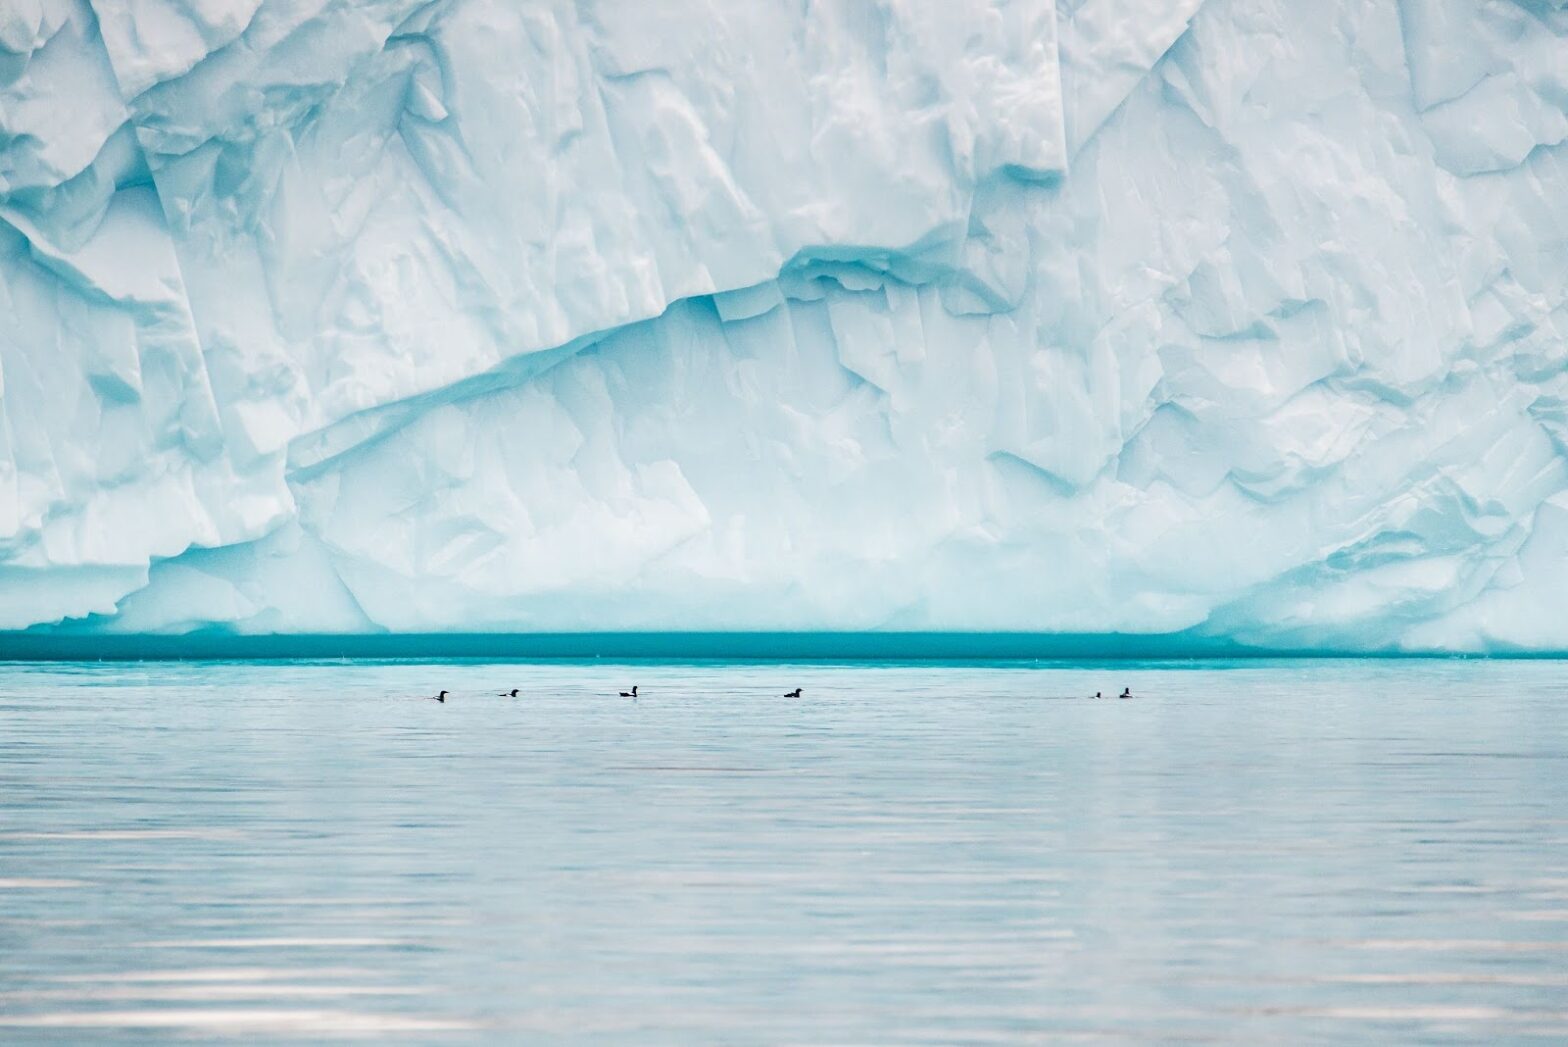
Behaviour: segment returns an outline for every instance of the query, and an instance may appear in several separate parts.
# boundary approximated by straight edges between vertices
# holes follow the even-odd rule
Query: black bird
[[[784,697],[789,698],[800,698],[802,694],[802,688],[798,687],[793,690],[785,694]]]
[[[1129,699],[1133,697],[1131,693],[1130,688],[1124,688],[1124,690],[1119,697],[1123,699]]]
[[[638,688],[635,684],[629,692],[619,692],[619,696],[625,697],[638,698],[638,693],[637,695]]]
[[[433,700],[444,703],[449,692],[445,690],[441,690],[437,696],[427,696],[428,700]]]
[[[1103,698],[1102,692],[1098,691],[1092,696],[1094,700],[1095,699],[1099,699]]]
[[[500,697],[511,697],[515,698],[519,696],[519,689],[514,688],[508,692],[499,694]]]

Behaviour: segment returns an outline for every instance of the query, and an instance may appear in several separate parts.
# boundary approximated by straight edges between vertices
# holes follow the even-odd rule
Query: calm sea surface
[[[0,1043],[263,1039],[662,1044],[1011,1043],[1060,1040],[1259,1043],[1568,1042],[1568,664],[1547,662],[1321,661],[1053,667],[273,663],[0,665]],[[1135,701],[1068,698],[1131,685]],[[413,697],[441,687],[456,693],[445,706]],[[614,696],[637,682],[640,701]]]

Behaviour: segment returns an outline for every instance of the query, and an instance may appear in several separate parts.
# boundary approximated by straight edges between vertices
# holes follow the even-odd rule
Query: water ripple
[[[1024,668],[668,665],[290,664],[8,665],[0,675],[0,1042],[197,1038],[674,1044],[1137,1042],[1487,1042],[1568,1039],[1568,707],[1563,663],[1327,662]],[[1125,686],[1144,696],[1128,703],[1064,699]],[[455,693],[446,706],[407,699],[443,687]],[[642,699],[623,702],[614,692],[636,680]],[[803,685],[805,701],[775,697]],[[516,685],[524,700],[492,697]]]

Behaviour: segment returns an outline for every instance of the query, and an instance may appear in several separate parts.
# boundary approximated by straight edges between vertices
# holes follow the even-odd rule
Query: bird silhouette
[[[1118,697],[1122,699],[1127,699],[1134,698],[1129,688],[1124,688],[1124,691]]]
[[[514,688],[507,692],[497,694],[501,697],[511,697],[515,698],[519,696],[519,689]]]
[[[432,696],[427,696],[428,699],[437,701],[441,703],[445,703],[449,692],[445,690],[441,690],[438,695]]]
[[[799,698],[803,695],[800,686],[791,691],[784,694],[784,697],[789,698]]]
[[[619,696],[625,697],[638,698],[638,688],[635,684],[630,691],[625,691],[619,692]]]

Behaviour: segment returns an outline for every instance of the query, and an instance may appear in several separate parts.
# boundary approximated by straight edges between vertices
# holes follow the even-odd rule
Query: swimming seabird
[[[444,703],[449,692],[445,690],[441,690],[438,695],[432,696],[427,696],[430,700],[434,700],[439,702]]]
[[[1131,693],[1130,688],[1124,688],[1124,690],[1119,697],[1123,699],[1129,699],[1133,697]]]
[[[635,684],[629,692],[619,692],[619,696],[624,697],[629,697],[634,698],[638,697],[638,688]]]
[[[511,697],[515,698],[519,696],[519,689],[514,688],[508,692],[499,694],[500,697]]]
[[[798,687],[791,691],[784,694],[784,697],[789,698],[800,698],[802,694],[802,688]]]

